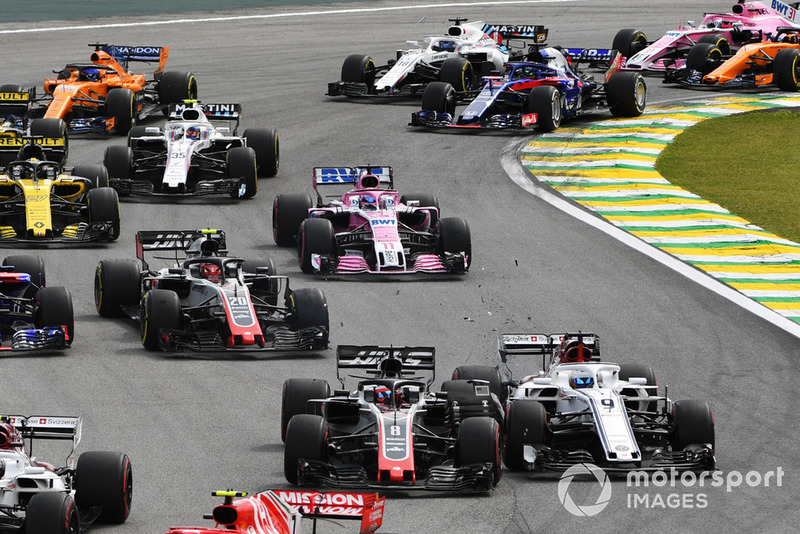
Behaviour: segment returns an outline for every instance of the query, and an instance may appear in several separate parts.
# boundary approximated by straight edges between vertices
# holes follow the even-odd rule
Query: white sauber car
[[[666,394],[659,397],[655,374],[648,364],[619,364],[601,361],[598,336],[590,333],[542,334],[501,334],[498,341],[499,370],[486,366],[464,366],[457,369],[454,378],[485,380],[505,405],[504,424],[504,464],[512,470],[565,470],[578,463],[592,463],[610,472],[677,470],[702,471],[715,469],[715,438],[713,412],[706,401],[691,400],[671,401]],[[528,369],[539,356],[543,370],[514,379],[512,375],[517,366]]]
[[[104,451],[85,452],[75,461],[75,450],[81,438],[82,418],[71,416],[12,416],[0,416],[0,531],[23,532],[27,534],[79,534],[94,522],[123,523],[129,515],[133,485],[131,463],[126,454]],[[57,468],[32,456],[33,443],[42,440],[70,440],[74,443],[67,456],[65,466]]]
[[[108,170],[110,186],[117,190],[120,196],[135,195],[162,196],[192,196],[227,194],[234,198],[251,198],[257,193],[257,178],[263,176],[271,177],[277,174],[279,166],[279,143],[276,129],[254,128],[245,130],[241,137],[237,133],[241,112],[240,104],[202,104],[196,101],[187,101],[182,104],[171,104],[169,110],[169,119],[163,127],[151,126],[136,126],[131,129],[127,146],[112,146],[107,148],[104,155],[104,164]],[[221,126],[211,121],[225,121],[227,125]]]
[[[405,43],[412,48],[397,51],[397,57],[382,65],[377,65],[371,56],[356,54],[348,56],[343,63],[340,81],[328,84],[328,96],[419,96],[429,82],[442,81],[449,83],[460,93],[477,88],[482,76],[488,75],[494,71],[502,72],[505,63],[515,58],[515,52],[521,59],[527,38],[533,44],[541,44],[546,40],[547,30],[541,25],[491,25],[481,21],[465,23],[466,19],[453,19],[446,35],[426,37],[423,45],[414,40]],[[509,39],[523,40],[516,52],[504,44]]]

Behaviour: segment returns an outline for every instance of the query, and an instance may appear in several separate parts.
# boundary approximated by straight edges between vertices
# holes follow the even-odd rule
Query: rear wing
[[[36,415],[32,416],[12,415],[0,416],[0,422],[7,422],[19,430],[23,438],[30,441],[29,454],[33,456],[32,443],[36,440],[72,440],[72,447],[67,458],[67,465],[72,468],[73,460],[73,455],[81,439],[82,431],[82,419],[78,416],[46,416]]]
[[[515,333],[501,334],[498,338],[498,355],[505,370],[504,374],[509,380],[513,373],[509,357],[524,359],[528,362],[534,357],[538,356],[542,357],[542,369],[546,369],[550,359],[556,349],[562,345],[563,341],[573,339],[578,340],[591,350],[593,360],[600,358],[599,338],[596,334],[579,332],[569,332],[554,334],[522,333]],[[530,374],[528,366],[525,374]]]
[[[196,120],[197,117],[191,118],[185,115],[186,110],[196,110],[202,113],[210,120],[214,120],[239,121],[242,113],[242,108],[241,104],[225,103],[216,103],[202,104],[197,101],[185,101],[181,103],[168,104],[168,119]]]
[[[589,63],[590,65],[605,64],[610,64],[617,52],[616,50],[610,49],[588,48],[565,48],[560,51],[570,60],[572,66],[576,67],[581,63]]]
[[[483,29],[484,33],[488,35],[500,44],[505,39],[533,39],[536,44],[543,44],[547,38],[549,30],[542,25],[499,24],[486,24]]]
[[[343,194],[352,189],[357,188],[359,176],[363,173],[374,174],[379,180],[378,187],[385,189],[394,189],[393,174],[392,167],[385,166],[361,165],[354,167],[314,167],[313,172],[313,187],[317,195],[320,204],[324,204],[326,199],[339,198]],[[325,186],[325,195],[320,191],[319,186]]]
[[[168,57],[169,50],[169,46],[139,46],[123,45],[89,44],[97,50],[101,50],[107,53],[128,71],[128,63],[132,61],[141,62],[158,62],[159,66],[153,74],[159,74],[162,72]]]
[[[135,237],[136,241],[136,257],[141,260],[145,270],[150,270],[144,258],[145,252],[170,251],[176,251],[175,259],[178,260],[177,251],[185,251],[197,240],[203,238],[216,244],[217,248],[214,252],[216,255],[223,256],[227,254],[225,231],[213,229],[199,229],[197,230],[168,230],[164,231],[154,230],[137,232]]]
[[[68,145],[66,137],[54,138],[48,138],[37,136],[19,135],[15,130],[9,130],[4,132],[0,132],[0,167],[7,167],[10,162],[17,161],[20,149],[27,144],[36,144],[43,147],[45,156],[47,160],[56,162],[60,165],[64,164],[66,160],[68,151]]]
[[[321,518],[336,520],[361,520],[360,534],[369,534],[375,532],[381,526],[382,522],[385,503],[385,498],[377,494],[342,492],[326,492],[291,490],[270,490],[257,495],[262,499],[277,498],[295,509],[304,517],[316,519]]]
[[[435,380],[435,348],[419,346],[409,347],[404,346],[350,345],[338,345],[336,354],[337,364],[337,377],[344,388],[344,377],[363,379],[382,377],[391,377],[413,379],[421,378],[420,372],[430,373],[430,377],[426,384],[430,385]],[[351,371],[358,374],[349,374]]]
[[[28,89],[21,91],[10,91],[0,92],[0,120],[8,115],[12,115],[16,117],[22,117],[26,116],[36,96],[36,90],[34,86]]]

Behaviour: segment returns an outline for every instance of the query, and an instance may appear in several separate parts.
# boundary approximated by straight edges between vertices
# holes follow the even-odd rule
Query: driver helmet
[[[456,42],[449,40],[440,40],[435,48],[437,51],[446,52],[455,52],[456,48]]]
[[[9,423],[5,422],[0,422],[0,449],[6,449],[6,450],[11,448],[11,444],[15,442],[18,432],[14,426]]]
[[[385,386],[380,386],[375,388],[374,392],[375,394],[375,403],[387,405],[391,404],[391,399],[392,393],[391,389]]]
[[[200,267],[201,275],[203,278],[213,283],[219,284],[222,280],[222,270],[217,264],[213,263],[202,263]]]
[[[367,194],[360,197],[360,209],[368,211],[374,211],[378,210],[377,200],[373,194]]]
[[[201,136],[201,128],[193,126],[186,129],[185,135],[187,139],[199,140]]]
[[[582,389],[589,388],[593,387],[594,383],[594,377],[590,376],[574,376],[570,378],[570,384],[572,388],[577,389]]]
[[[82,72],[82,76],[84,80],[91,81],[99,81],[100,77],[100,70],[93,68],[91,69],[84,69]]]

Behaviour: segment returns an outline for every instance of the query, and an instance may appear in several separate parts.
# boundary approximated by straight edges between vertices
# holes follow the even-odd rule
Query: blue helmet
[[[586,377],[580,377],[576,376],[571,378],[570,382],[573,388],[578,389],[587,388],[591,388],[594,384],[594,378],[590,376]]]

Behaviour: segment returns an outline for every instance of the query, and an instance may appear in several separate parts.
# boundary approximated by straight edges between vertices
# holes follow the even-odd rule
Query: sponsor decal
[[[5,101],[17,101],[22,102],[29,101],[31,95],[27,92],[22,93],[10,92],[4,92],[0,94],[0,100]]]
[[[771,6],[773,10],[786,17],[792,20],[796,20],[797,13],[796,9],[778,0],[772,0]]]
[[[537,114],[524,114],[521,118],[521,122],[523,127],[526,127],[534,124],[537,122],[538,118]]]
[[[335,493],[303,492],[301,491],[281,491],[275,491],[282,500],[291,505],[309,505],[313,504],[322,505],[349,506],[349,507],[358,506],[363,507],[364,503],[363,494]]]
[[[0,137],[0,146],[6,146],[19,147],[32,141],[31,139],[22,137]],[[51,147],[64,146],[64,138],[44,138],[42,139],[37,139],[35,144],[45,147]]]

